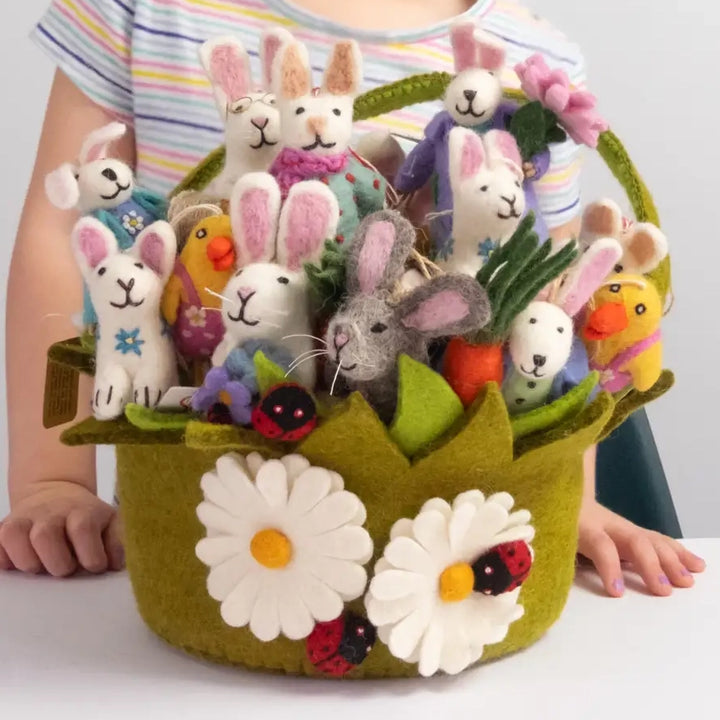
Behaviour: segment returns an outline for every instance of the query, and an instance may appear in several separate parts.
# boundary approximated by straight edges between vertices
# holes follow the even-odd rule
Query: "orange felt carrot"
[[[503,378],[503,359],[502,344],[473,344],[460,337],[456,337],[451,340],[447,347],[444,359],[443,376],[458,396],[465,407],[470,406],[484,386],[489,382],[495,382],[501,386]]]

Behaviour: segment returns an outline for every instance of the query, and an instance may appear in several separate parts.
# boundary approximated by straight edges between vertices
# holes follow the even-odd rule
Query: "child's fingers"
[[[614,542],[606,532],[600,530],[584,540],[580,550],[594,565],[608,594],[613,597],[621,597],[625,590],[619,555]]]
[[[48,573],[56,577],[64,577],[74,573],[78,566],[72,555],[65,532],[65,517],[54,517],[35,521],[29,534],[29,540],[39,559]]]
[[[643,579],[649,590],[654,594],[660,596],[666,596],[672,594],[672,586],[660,563],[657,551],[645,532],[639,529],[628,537],[621,540],[618,544],[623,559],[632,563],[634,569]]]
[[[0,570],[11,570],[15,569],[9,557],[0,543]],[[2,523],[0,523],[0,530],[2,527]]]
[[[681,563],[692,573],[699,573],[704,571],[706,567],[706,564],[704,560],[691,552],[679,542],[672,538],[667,538],[664,536],[659,536],[664,540],[670,544],[670,545],[676,553]]]
[[[92,573],[101,573],[107,571],[108,561],[102,538],[102,529],[100,520],[87,509],[83,508],[71,512],[67,519],[66,530],[73,547],[79,563],[83,568]]]
[[[682,563],[679,558],[677,553],[670,543],[663,536],[653,541],[653,543],[663,569],[670,581],[675,587],[682,588],[686,588],[690,587],[695,583],[691,573]]]
[[[33,521],[23,518],[16,519],[12,518],[3,522],[0,528],[0,543],[12,564],[20,571],[37,574],[41,572],[43,568],[42,564],[31,544],[29,536]]]
[[[124,553],[124,549],[122,541],[122,529],[119,515],[116,512],[103,534],[103,541],[109,564],[109,569],[113,571],[118,571],[123,569],[125,564]]]

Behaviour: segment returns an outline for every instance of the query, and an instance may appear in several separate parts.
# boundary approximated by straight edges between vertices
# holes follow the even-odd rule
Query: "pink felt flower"
[[[599,134],[607,130],[609,124],[595,111],[596,97],[590,92],[571,89],[569,78],[565,72],[559,69],[550,70],[541,54],[536,54],[515,67],[523,91],[531,101],[537,100],[556,114],[561,125],[575,142],[593,148],[597,147]]]

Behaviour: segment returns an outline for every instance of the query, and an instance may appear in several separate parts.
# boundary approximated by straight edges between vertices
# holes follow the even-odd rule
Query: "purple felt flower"
[[[250,425],[252,409],[252,395],[250,390],[240,382],[231,379],[229,372],[223,367],[211,369],[206,376],[203,386],[197,389],[192,398],[192,408],[198,412],[207,412],[214,406],[220,404],[228,408],[234,424],[241,425]]]

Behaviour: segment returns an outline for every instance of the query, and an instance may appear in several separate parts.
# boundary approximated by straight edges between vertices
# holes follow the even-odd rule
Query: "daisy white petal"
[[[432,558],[425,548],[424,548],[417,542],[409,537],[400,536],[391,541],[387,546],[384,554],[387,562],[398,569],[411,571],[417,573],[428,573],[432,572],[433,566]]]
[[[242,627],[248,624],[261,586],[261,571],[257,569],[247,573],[221,604],[221,615],[224,621],[232,627]]]
[[[312,564],[312,572],[316,577],[338,593],[346,601],[351,601],[362,595],[367,583],[367,574],[364,568],[356,563],[325,557],[317,557]]]
[[[249,572],[257,572],[257,565],[249,555],[238,554],[214,566],[209,573],[207,583],[208,594],[215,600],[222,601],[228,598],[230,594]]]
[[[288,509],[297,516],[306,514],[331,492],[331,478],[328,472],[320,468],[311,468],[303,471],[295,480],[288,502]]]
[[[229,535],[232,534],[242,533],[245,526],[245,523],[232,515],[222,508],[210,502],[204,501],[197,507],[197,515],[200,521],[205,525]]]
[[[412,613],[395,625],[390,633],[388,647],[393,655],[401,659],[405,659],[414,653],[427,629],[432,614],[426,603],[417,606]]]
[[[401,536],[412,537],[412,520],[408,518],[401,518],[394,523],[391,529],[390,536],[391,540]]]
[[[352,523],[357,514],[360,501],[357,496],[346,491],[341,491],[333,493],[321,501],[309,512],[303,518],[303,522],[317,534],[322,534],[348,523]]]
[[[287,503],[288,495],[287,472],[284,465],[278,460],[268,460],[258,471],[256,477],[256,485],[258,490],[271,508],[284,507]]]
[[[423,589],[427,582],[425,577],[416,573],[403,570],[389,569],[376,575],[371,582],[370,588],[372,596],[379,600],[388,601],[398,600],[414,594]]]
[[[250,631],[260,640],[266,642],[272,641],[279,636],[281,628],[278,607],[278,597],[272,582],[271,583],[264,576],[250,618]]]
[[[339,594],[318,579],[311,576],[303,576],[294,586],[295,590],[318,622],[330,622],[341,615],[344,604]]]
[[[343,560],[352,560],[359,561],[364,564],[372,557],[373,549],[373,544],[369,534],[364,528],[352,525],[347,525],[329,532],[312,538],[307,542],[310,549],[320,555]]]
[[[433,556],[447,556],[450,550],[449,545],[448,524],[447,519],[440,511],[434,510],[424,511],[417,516],[413,523],[413,533],[418,542]]]
[[[310,462],[304,457],[298,454],[285,455],[281,460],[286,469],[288,482],[288,485],[292,488],[296,479],[310,467]]]
[[[279,593],[278,600],[278,612],[281,630],[285,636],[292,640],[299,640],[308,636],[312,631],[315,625],[315,622],[309,610],[299,595],[295,592]]]

